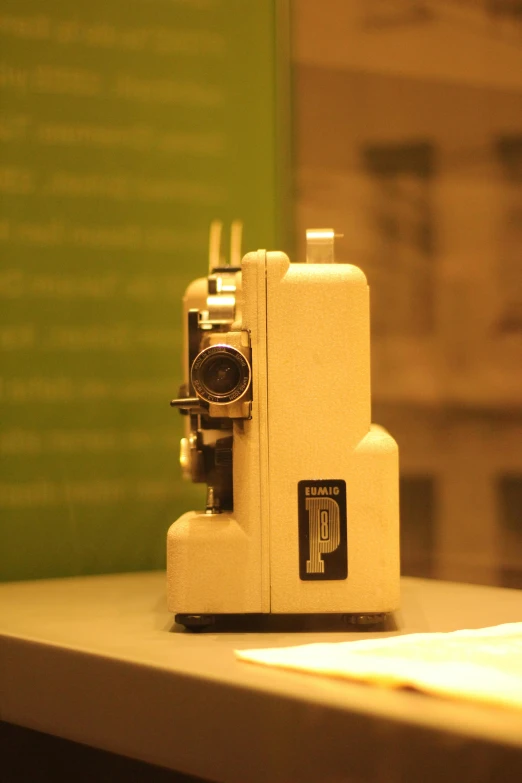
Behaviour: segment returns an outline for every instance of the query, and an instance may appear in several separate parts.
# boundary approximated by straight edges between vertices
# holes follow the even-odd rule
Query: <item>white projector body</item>
[[[292,614],[338,613],[371,616],[390,612],[399,606],[399,570],[398,448],[395,440],[381,427],[371,424],[369,305],[369,291],[364,274],[355,265],[328,263],[291,263],[284,253],[260,251],[245,255],[239,268],[220,267],[190,285],[184,298],[185,348],[185,383],[181,399],[172,402],[187,414],[187,438],[182,441],[182,463],[187,477],[208,483],[207,511],[188,511],[171,526],[167,537],[168,608],[188,627],[209,622],[214,615],[258,613]]]

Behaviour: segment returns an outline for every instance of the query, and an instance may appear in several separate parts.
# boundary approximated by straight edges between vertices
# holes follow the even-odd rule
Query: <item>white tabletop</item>
[[[405,691],[397,692],[313,676],[275,670],[236,661],[233,649],[288,645],[369,637],[374,634],[456,630],[522,620],[522,591],[403,578],[401,608],[386,631],[352,632],[340,624],[330,632],[323,629],[334,620],[304,621],[300,632],[287,630],[278,617],[265,623],[265,632],[247,632],[244,627],[193,635],[174,625],[165,605],[165,574],[156,572],[5,584],[0,587],[0,716],[3,720],[208,779],[241,783],[305,781],[396,781],[416,780],[475,781],[477,763],[483,780],[502,780],[504,768],[510,780],[522,775],[522,713],[497,708],[458,703]]]

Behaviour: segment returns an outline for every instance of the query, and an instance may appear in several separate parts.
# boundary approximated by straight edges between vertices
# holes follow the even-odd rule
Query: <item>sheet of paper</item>
[[[244,661],[363,682],[393,688],[412,687],[429,693],[452,698],[478,701],[522,709],[522,622],[475,630],[464,630],[447,633],[425,633],[340,643],[324,643],[281,648],[236,651],[237,658]]]

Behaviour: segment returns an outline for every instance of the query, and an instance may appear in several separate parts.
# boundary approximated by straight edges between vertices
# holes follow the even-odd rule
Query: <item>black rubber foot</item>
[[[180,614],[175,614],[175,621],[176,623],[184,626],[187,630],[195,632],[207,628],[213,624],[215,620],[214,615],[202,615]]]
[[[345,615],[347,622],[354,625],[361,626],[369,626],[383,623],[387,617],[387,613],[376,613],[372,614],[351,614]]]

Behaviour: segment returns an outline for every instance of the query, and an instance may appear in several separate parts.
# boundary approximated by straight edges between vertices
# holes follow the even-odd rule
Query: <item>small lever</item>
[[[211,275],[214,269],[221,266],[221,246],[222,222],[218,220],[211,221],[209,237],[209,275]]]
[[[333,229],[306,229],[306,259],[307,263],[322,264],[335,262],[334,249],[334,241],[336,237],[342,237],[342,234],[336,234]]]
[[[196,408],[201,408],[201,400],[197,397],[186,397],[174,399],[170,401],[170,406],[177,408],[190,410]]]

